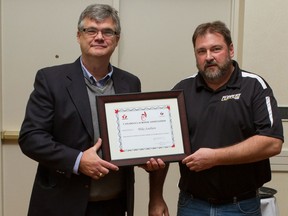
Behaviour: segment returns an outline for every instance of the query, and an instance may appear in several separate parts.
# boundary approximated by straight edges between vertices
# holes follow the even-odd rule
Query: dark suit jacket
[[[38,166],[31,197],[28,216],[84,216],[89,196],[89,190],[91,178],[82,174],[78,175],[73,174],[73,167],[76,159],[80,151],[84,151],[94,145],[93,138],[93,128],[91,110],[87,91],[79,58],[74,63],[51,67],[38,70],[35,80],[33,93],[32,91],[27,105],[25,117],[20,131],[19,144],[24,154],[38,162]],[[114,71],[112,76],[115,92],[118,93],[141,92],[141,81],[135,76],[127,72],[114,67]],[[127,181],[127,210],[129,216],[133,216],[134,198],[134,174],[133,167],[125,167]]]

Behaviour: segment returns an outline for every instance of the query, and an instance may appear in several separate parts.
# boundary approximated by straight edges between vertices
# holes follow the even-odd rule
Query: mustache
[[[204,70],[206,70],[208,67],[213,66],[218,66],[218,64],[213,61],[214,62],[206,62],[204,66]]]

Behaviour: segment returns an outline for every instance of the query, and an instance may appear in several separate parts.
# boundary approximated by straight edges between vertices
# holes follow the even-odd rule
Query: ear
[[[230,57],[233,58],[234,56],[234,46],[232,42],[229,47],[229,49]]]
[[[77,42],[80,43],[80,34],[81,34],[78,30],[77,32]]]
[[[117,35],[116,38],[116,45],[117,47],[120,39],[120,35]]]

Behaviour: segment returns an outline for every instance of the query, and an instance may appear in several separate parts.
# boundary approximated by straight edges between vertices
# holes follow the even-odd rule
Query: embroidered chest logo
[[[222,101],[227,101],[232,99],[236,100],[240,99],[241,93],[236,94],[228,95],[222,96],[221,102]]]

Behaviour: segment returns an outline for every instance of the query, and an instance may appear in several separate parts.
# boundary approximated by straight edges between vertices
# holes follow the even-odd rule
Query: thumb
[[[99,138],[98,139],[94,146],[92,147],[95,148],[96,153],[100,148],[102,144],[102,140],[103,139]]]

